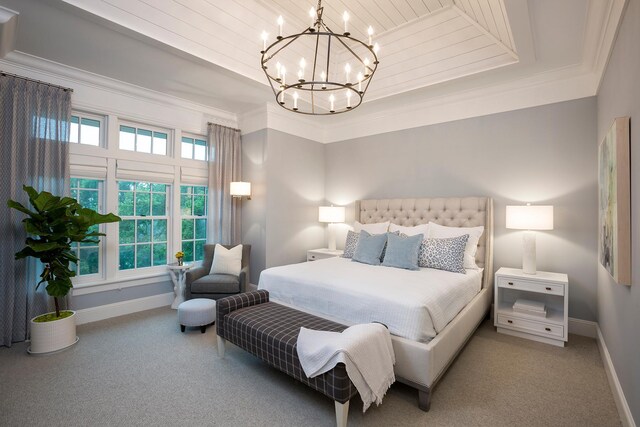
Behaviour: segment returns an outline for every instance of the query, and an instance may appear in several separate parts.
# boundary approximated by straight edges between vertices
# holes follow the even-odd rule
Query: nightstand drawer
[[[547,336],[563,338],[564,336],[564,330],[563,326],[556,325],[545,323],[522,319],[515,316],[513,316],[498,314],[497,319],[497,325],[509,328],[515,328],[540,335],[547,335]]]
[[[564,295],[564,286],[560,284],[538,282],[508,277],[498,277],[497,281],[498,287],[521,290],[554,295]]]

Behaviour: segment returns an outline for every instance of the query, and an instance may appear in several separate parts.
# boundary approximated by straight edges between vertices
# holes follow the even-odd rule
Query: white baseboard
[[[596,322],[579,319],[573,318],[568,318],[569,333],[582,336],[593,338],[597,338],[597,324]]]
[[[77,317],[76,324],[83,324],[120,316],[150,309],[171,305],[175,297],[175,293],[171,292],[131,300],[78,310],[76,315]]]
[[[611,358],[599,326],[596,323],[597,339],[598,347],[603,361],[604,367],[609,383],[618,411],[623,427],[636,427],[636,424],[631,413],[629,406],[620,383]]]

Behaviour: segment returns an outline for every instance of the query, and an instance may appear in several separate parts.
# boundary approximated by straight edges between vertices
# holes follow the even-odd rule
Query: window
[[[182,220],[181,228],[182,244],[182,250],[185,254],[184,261],[198,261],[204,259],[204,245],[206,241],[207,219],[207,186],[181,186],[180,204]]]
[[[181,150],[181,157],[183,158],[199,160],[207,160],[207,151],[206,147],[207,145],[204,137],[191,137],[185,136],[182,137]]]
[[[167,264],[168,218],[168,185],[148,182],[118,181],[118,213],[122,219],[119,225],[119,270],[128,270],[163,265]]]
[[[78,178],[71,178],[70,183],[71,196],[79,202],[83,207],[92,209],[98,212],[102,212],[102,205],[101,200],[102,194],[102,180]],[[72,248],[79,260],[75,266],[76,275],[81,276],[99,274],[101,270],[101,247],[102,243],[78,243],[73,244]],[[90,231],[95,232],[99,231],[99,224],[90,228]]]
[[[94,146],[101,146],[102,134],[102,127],[103,119],[97,116],[89,115],[82,113],[78,113],[74,112],[71,117],[70,128],[70,142],[75,143]]]
[[[160,131],[138,128],[131,126],[121,125],[119,133],[119,145],[120,149],[160,155],[167,155],[167,147],[168,131]]]

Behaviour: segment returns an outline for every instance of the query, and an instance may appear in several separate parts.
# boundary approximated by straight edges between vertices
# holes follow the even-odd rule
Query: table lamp
[[[328,240],[328,249],[332,251],[336,251],[336,242],[335,231],[332,224],[339,223],[343,223],[345,220],[345,207],[331,206],[320,206],[318,220],[319,222],[328,223],[328,229],[329,233]]]
[[[525,230],[523,237],[523,256],[522,269],[524,274],[536,274],[536,238],[534,230],[553,230],[553,206],[548,205],[544,206],[533,206],[528,204],[525,206],[506,206],[506,228]]]

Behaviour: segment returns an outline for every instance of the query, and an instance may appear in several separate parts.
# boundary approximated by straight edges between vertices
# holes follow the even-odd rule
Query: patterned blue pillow
[[[457,237],[447,238],[428,238],[424,240],[420,246],[418,258],[418,263],[420,267],[437,269],[459,273],[466,273],[464,266],[464,253],[469,235],[465,234]]]
[[[381,261],[380,260],[384,247],[387,241],[387,234],[372,235],[363,230],[360,233],[357,246],[352,257],[352,261],[354,261],[372,265],[380,265]]]
[[[419,234],[412,236],[399,235],[392,233],[388,233],[386,251],[382,264],[384,266],[415,270],[419,270],[418,261],[418,252],[423,238],[423,234]]]
[[[352,258],[358,243],[359,238],[359,234],[353,231],[349,230],[346,238],[344,250],[342,257],[347,258]]]

